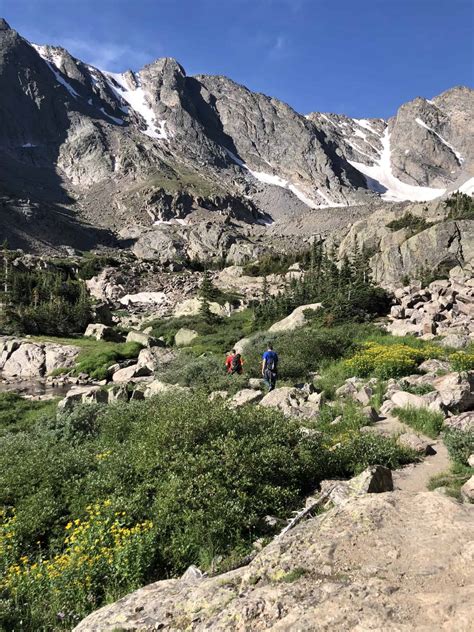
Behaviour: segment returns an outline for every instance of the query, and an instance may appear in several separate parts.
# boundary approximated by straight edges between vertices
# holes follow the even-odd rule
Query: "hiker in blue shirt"
[[[262,370],[262,375],[264,379],[265,383],[268,387],[269,391],[274,390],[276,384],[278,364],[278,355],[273,349],[273,345],[268,343],[267,350],[263,353]]]

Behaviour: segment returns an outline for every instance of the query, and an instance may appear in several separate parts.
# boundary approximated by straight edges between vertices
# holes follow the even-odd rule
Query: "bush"
[[[255,539],[269,534],[264,517],[269,514],[285,519],[323,479],[352,474],[375,462],[396,467],[412,456],[390,439],[357,433],[362,421],[355,409],[344,412],[344,429],[333,427],[333,434],[302,435],[298,422],[269,409],[248,406],[233,412],[222,402],[209,402],[205,393],[191,396],[162,396],[141,402],[123,403],[106,407],[80,407],[68,415],[32,426],[27,432],[0,437],[0,502],[7,510],[0,517],[0,566],[3,570],[1,628],[31,632],[42,629],[69,629],[87,612],[147,582],[181,573],[191,562],[207,568],[216,556],[235,556],[248,552]]]
[[[399,445],[395,438],[387,438],[372,432],[366,433],[358,433],[351,436],[349,440],[340,443],[333,452],[338,463],[339,472],[338,476],[352,476],[360,473],[370,465],[379,464],[389,468],[394,469],[402,465],[410,463],[417,459],[416,453],[412,450]]]
[[[405,228],[409,229],[411,235],[414,235],[428,228],[434,224],[428,222],[422,217],[415,216],[409,212],[402,217],[389,222],[386,226],[393,231],[397,231]]]
[[[308,373],[318,370],[325,361],[340,358],[353,344],[353,333],[346,328],[341,326],[332,328],[317,327],[313,328],[306,328],[290,332],[274,334],[266,332],[253,337],[250,344],[244,349],[244,357],[246,361],[246,372],[256,376],[260,376],[261,357],[266,348],[267,343],[271,341],[279,355],[279,380],[303,381],[307,379]]]
[[[18,432],[26,429],[44,415],[53,414],[57,406],[57,400],[35,401],[23,398],[18,393],[12,392],[0,393],[0,436],[8,432]]]
[[[467,465],[469,456],[474,453],[474,430],[467,431],[463,431],[456,429],[449,429],[444,432],[444,441],[452,460],[456,463]]]
[[[394,415],[398,416],[400,420],[416,430],[432,438],[438,437],[444,422],[444,414],[424,408],[404,407],[406,408],[396,408],[392,411]]]
[[[449,360],[451,363],[453,370],[458,372],[474,370],[474,353],[468,353],[461,351],[459,351],[454,353],[449,356]]]
[[[153,523],[148,520],[135,524],[131,523],[125,512],[112,512],[110,506],[110,500],[87,507],[84,520],[77,519],[66,524],[64,535],[64,550],[49,558],[39,553],[33,557],[23,556],[17,561],[10,551],[3,559],[3,578],[0,583],[1,589],[14,596],[16,609],[22,612],[28,630],[44,629],[46,612],[49,616],[49,624],[57,630],[56,622],[69,629],[77,623],[79,619],[104,601],[112,601],[144,582],[147,562],[153,551],[154,541]],[[15,540],[15,527],[17,523],[13,515],[0,528],[0,541]],[[8,622],[11,630],[16,623],[13,616]]]
[[[426,346],[423,348],[416,348],[403,344],[381,344],[374,342],[366,342],[360,351],[346,362],[346,368],[352,374],[361,377],[365,377],[374,376],[383,379],[400,377],[414,372],[419,364],[426,359],[441,356],[442,352],[438,347],[432,346]]]
[[[160,376],[164,381],[173,384],[178,384],[195,388],[203,388],[208,392],[216,390],[226,390],[230,392],[235,392],[240,389],[245,388],[248,382],[248,376],[245,363],[244,366],[244,373],[241,375],[230,375],[226,373],[226,369],[224,363],[224,354],[220,357],[213,355],[203,355],[196,358],[192,352],[182,351],[177,357]]]
[[[440,487],[444,487],[446,491],[446,494],[461,502],[462,500],[461,488],[473,474],[474,470],[459,463],[455,462],[451,467],[449,471],[441,473],[432,477],[427,486],[428,490],[432,491]]]

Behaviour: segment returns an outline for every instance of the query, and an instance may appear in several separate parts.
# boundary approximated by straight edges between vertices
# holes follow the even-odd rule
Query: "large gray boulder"
[[[113,373],[112,380],[115,383],[126,383],[135,378],[151,376],[152,372],[146,365],[141,365],[141,367],[138,363],[118,370]]]
[[[2,370],[6,362],[13,352],[18,349],[21,344],[21,340],[4,337],[0,338],[0,370]]]
[[[450,373],[446,375],[435,378],[432,382],[433,387],[438,391],[442,403],[450,410],[461,412],[466,411],[474,407],[474,372],[470,371],[463,373]]]
[[[45,365],[45,356],[44,347],[38,344],[30,343],[23,343],[10,356],[3,366],[3,374],[8,377],[29,378],[43,376],[46,370]]]
[[[461,266],[474,260],[474,222],[467,220],[440,222],[411,237],[398,246],[387,249],[371,258],[371,263],[375,281],[384,285],[394,285],[407,275],[415,275],[423,270],[435,270],[442,266],[449,267]]]
[[[199,314],[202,307],[202,299],[198,298],[189,298],[177,304],[174,309],[173,314],[175,318],[186,316],[195,316]],[[212,314],[223,317],[229,315],[227,309],[223,306],[216,302],[210,300],[209,304],[209,308]]]
[[[67,345],[50,344],[48,343],[44,345],[45,357],[45,370],[46,374],[49,374],[55,370],[60,369],[68,369],[74,366],[78,355],[80,351],[78,347]]]
[[[287,317],[275,323],[269,328],[269,332],[273,333],[289,331],[292,331],[303,326],[308,322],[304,312],[308,311],[315,312],[322,308],[322,303],[315,303],[313,304],[303,305],[298,307]]]
[[[113,340],[115,335],[114,329],[106,325],[99,323],[93,323],[88,325],[84,333],[84,336],[94,338],[97,340]]]
[[[406,432],[401,434],[398,438],[398,442],[403,446],[413,450],[419,454],[425,455],[434,454],[435,452],[432,447],[432,442],[429,441],[412,432]]]
[[[75,386],[70,389],[66,395],[58,404],[58,410],[71,410],[76,405],[82,403],[103,403],[105,404],[109,402],[109,395],[107,390],[99,386]]]
[[[474,503],[474,475],[472,475],[461,488],[461,496],[465,502]]]
[[[163,382],[160,380],[155,380],[148,384],[144,392],[145,398],[149,398],[156,395],[167,394],[174,394],[187,395],[191,393],[192,389],[188,387],[184,387],[178,384],[171,384]]]
[[[145,348],[141,350],[138,356],[137,361],[138,366],[146,366],[151,372],[155,372],[161,370],[173,361],[176,356],[176,352],[169,348],[163,347],[152,347],[150,348]]]
[[[258,405],[269,408],[274,408],[282,412],[288,416],[307,418],[311,418],[318,415],[322,402],[320,394],[315,394],[314,398],[307,392],[301,389],[292,387],[281,387],[273,390],[266,394]]]
[[[244,406],[248,404],[255,403],[259,402],[263,397],[263,393],[257,390],[251,389],[243,389],[234,395],[229,402],[229,406],[232,408],[238,408]]]
[[[175,335],[174,341],[177,347],[182,347],[189,346],[199,335],[197,331],[186,328],[180,328]]]
[[[393,491],[393,482],[391,470],[381,465],[376,465],[367,468],[359,475],[347,481],[341,480],[323,480],[320,485],[320,490],[322,494],[328,493],[330,499],[334,505],[341,505],[351,498],[365,495],[371,493],[381,493]]]
[[[444,426],[449,429],[460,430],[458,431],[467,432],[474,431],[474,410],[472,411],[467,411],[457,415],[450,417],[446,418],[444,422]]]
[[[152,336],[143,332],[133,330],[127,333],[126,342],[129,343],[134,342],[146,347],[160,346],[164,346],[163,342]]]
[[[0,368],[5,377],[30,378],[36,378],[45,376],[57,369],[68,369],[73,367],[79,352],[79,348],[71,345],[61,345],[53,343],[30,343],[22,340],[10,339],[3,339],[0,343]]]

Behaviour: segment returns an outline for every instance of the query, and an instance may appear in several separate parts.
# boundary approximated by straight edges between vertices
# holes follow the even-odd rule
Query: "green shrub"
[[[435,390],[433,386],[429,384],[421,384],[417,385],[409,384],[403,384],[403,390],[412,394],[419,395],[421,396],[429,393]]]
[[[469,456],[474,453],[474,430],[467,431],[463,431],[456,429],[449,429],[444,432],[444,441],[452,460],[456,463],[467,465]]]
[[[21,629],[36,630],[44,629],[45,622],[49,621],[48,629],[57,629],[58,625],[69,629],[77,623],[79,618],[104,601],[112,601],[144,582],[147,560],[153,553],[155,535],[152,522],[148,520],[133,524],[125,512],[112,512],[109,501],[88,506],[84,520],[77,519],[66,524],[64,534],[64,549],[50,558],[39,553],[33,557],[23,556],[18,560],[1,560],[4,566],[0,585],[3,591],[14,596],[16,610],[22,613]],[[11,540],[15,541],[15,529],[17,522],[14,515],[0,525],[0,543]],[[14,627],[17,622],[13,615],[9,622],[7,613],[7,622]],[[8,557],[13,557],[10,551]]]
[[[418,365],[425,359],[441,356],[443,352],[440,348],[433,345],[417,348],[403,344],[385,344],[369,341],[364,344],[361,350],[346,362],[346,369],[352,374],[361,377],[375,376],[382,379],[395,378],[415,372]]]
[[[244,357],[246,361],[246,371],[255,376],[260,376],[261,357],[266,348],[267,343],[271,341],[279,355],[279,380],[305,381],[309,373],[318,370],[324,362],[341,357],[353,344],[353,333],[345,327],[326,328],[320,327],[302,329],[278,334],[264,333],[255,335],[248,346],[244,350]]]
[[[452,353],[449,357],[453,370],[458,372],[474,370],[474,353],[468,353],[461,351],[457,351],[459,352]]]
[[[402,217],[394,220],[386,224],[387,228],[396,231],[406,228],[409,229],[410,234],[413,235],[422,231],[432,226],[432,223],[426,222],[426,220],[422,217],[415,216],[409,212]]]
[[[412,450],[399,445],[395,438],[387,438],[372,432],[352,434],[347,441],[343,441],[332,450],[338,465],[338,476],[352,476],[360,473],[370,465],[379,464],[394,470],[401,465],[411,463],[417,459],[416,453]]]
[[[444,422],[444,416],[442,413],[430,410],[426,408],[420,408],[407,407],[403,408],[396,408],[391,412],[395,415],[402,421],[414,429],[432,438],[438,437]]]
[[[0,436],[8,432],[18,432],[26,429],[44,415],[53,414],[57,406],[57,400],[53,400],[35,401],[23,398],[17,392],[5,392],[0,394]]]
[[[106,407],[84,406],[50,420],[39,421],[25,432],[0,437],[0,503],[6,510],[0,517],[0,566],[3,570],[1,628],[31,632],[42,629],[70,629],[80,617],[110,599],[115,599],[149,581],[181,573],[191,562],[207,568],[216,556],[235,558],[248,551],[256,538],[270,535],[264,517],[269,514],[285,519],[323,479],[355,474],[370,464],[381,463],[395,468],[412,456],[389,438],[357,434],[360,421],[355,410],[345,412],[344,428],[310,436],[302,436],[298,422],[269,409],[250,407],[232,411],[222,402],[209,402],[206,394],[188,396],[162,396],[141,402],[123,403]]]
[[[449,471],[441,473],[432,477],[428,483],[427,488],[432,491],[440,487],[446,488],[446,493],[457,500],[462,502],[461,488],[464,484],[473,474],[474,470],[459,463],[455,462],[451,467]]]
[[[208,392],[216,390],[226,390],[230,392],[235,392],[243,388],[248,384],[248,376],[245,364],[243,375],[228,375],[224,363],[225,356],[223,353],[220,357],[211,354],[195,357],[192,352],[186,351],[182,351],[166,370],[159,375],[165,382],[198,388],[203,388]]]

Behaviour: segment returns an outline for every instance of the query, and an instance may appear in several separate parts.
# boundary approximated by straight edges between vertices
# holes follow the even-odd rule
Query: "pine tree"
[[[206,299],[208,302],[213,301],[216,297],[216,293],[217,295],[216,289],[213,284],[209,271],[205,269],[202,281],[199,290],[199,295],[202,299]]]

